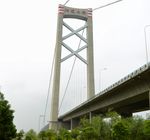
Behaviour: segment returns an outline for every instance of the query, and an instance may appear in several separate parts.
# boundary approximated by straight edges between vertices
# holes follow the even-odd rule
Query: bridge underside
[[[134,97],[131,98],[123,101],[115,105],[112,106],[114,106],[114,110],[118,112],[120,114],[124,116],[126,114],[131,114],[137,112],[144,111],[149,109],[149,92],[144,92],[146,93],[143,93]]]
[[[92,118],[92,116],[102,115],[106,116],[104,115],[109,111],[115,111],[121,115],[123,117],[131,117],[132,115],[132,113],[148,110],[149,110],[149,101],[150,103],[149,96],[149,92],[144,92],[146,93],[143,93],[135,97],[125,100],[121,102],[119,102],[115,104],[113,104],[104,108],[94,110],[90,112],[84,113],[81,115],[74,117],[69,118],[71,119],[67,118],[66,120],[58,120],[60,121],[62,126],[70,130],[70,129],[74,128],[78,126],[81,118],[86,117],[90,119],[90,114]]]

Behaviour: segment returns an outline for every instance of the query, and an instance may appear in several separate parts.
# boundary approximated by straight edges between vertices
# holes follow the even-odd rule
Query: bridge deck
[[[96,113],[103,113],[107,112],[109,108],[111,108],[121,114],[130,114],[134,112],[145,110],[149,109],[149,101],[150,81],[150,63],[141,67],[112,85],[93,97],[61,116],[60,115],[58,119],[63,121],[67,121],[73,118],[77,118],[89,113],[89,112]]]

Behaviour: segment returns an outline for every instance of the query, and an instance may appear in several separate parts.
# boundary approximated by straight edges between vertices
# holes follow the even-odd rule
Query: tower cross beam
[[[87,39],[84,38],[83,36],[78,33],[79,31],[75,30],[63,21],[63,25],[67,28],[72,32],[71,35],[69,35],[69,37],[75,34],[76,36],[78,36],[80,39],[83,40],[84,42],[87,43]],[[85,25],[85,29],[87,27],[87,25]],[[82,31],[80,30],[80,31]],[[68,37],[67,38],[68,38]]]
[[[87,45],[84,45],[84,46],[75,51],[73,52],[75,53],[72,53],[65,57],[61,59],[61,63],[62,62],[68,59],[81,51],[87,48]],[[85,59],[85,61],[86,61],[86,60]],[[86,63],[87,65],[87,62]]]
[[[78,58],[83,62],[86,64],[87,64],[87,61],[77,53],[86,48],[87,48],[87,45],[84,46],[76,51],[75,51],[68,46],[68,45],[63,42],[62,43],[62,44],[65,48],[71,52],[71,54],[61,60],[61,62],[66,60],[72,56],[74,55]]]
[[[62,40],[64,40],[68,38],[81,31],[85,29],[86,27],[87,29],[87,25],[85,25],[81,27],[76,30],[75,30],[62,38]],[[85,37],[84,39],[86,40]],[[68,24],[68,26],[69,26],[69,25]]]

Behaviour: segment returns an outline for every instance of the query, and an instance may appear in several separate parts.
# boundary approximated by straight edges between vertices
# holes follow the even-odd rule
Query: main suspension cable
[[[49,80],[48,93],[47,94],[45,107],[44,114],[44,119],[43,122],[45,126],[45,120],[47,108],[49,99],[49,95],[50,93],[52,80],[53,72],[54,64],[56,51],[56,49],[55,47],[53,58],[51,69],[51,72]]]
[[[120,2],[124,0],[118,0],[113,2],[112,2],[105,5],[103,5],[99,7],[93,8],[93,11],[99,10],[100,9],[114,4]],[[67,0],[64,4],[64,6],[68,3],[69,3],[70,0]]]
[[[71,0],[67,0],[64,4],[64,7],[69,1]]]
[[[118,0],[113,2],[112,2],[105,5],[103,5],[99,7],[93,9],[93,11],[99,10],[100,9],[114,4],[120,2],[124,0]]]

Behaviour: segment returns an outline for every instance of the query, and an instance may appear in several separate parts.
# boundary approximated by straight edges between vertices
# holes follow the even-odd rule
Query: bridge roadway
[[[150,63],[146,64],[133,72],[120,80],[103,91],[96,95],[92,98],[84,102],[70,111],[61,116],[59,116],[58,120],[61,125],[62,126],[68,128],[66,129],[71,129],[76,127],[79,123],[80,118],[84,116],[88,116],[90,119],[93,115],[98,114],[105,114],[109,109],[113,110],[117,112],[121,115],[125,117],[128,117],[133,115],[131,114],[140,111],[148,110],[150,106]]]

